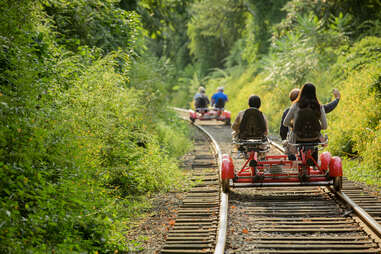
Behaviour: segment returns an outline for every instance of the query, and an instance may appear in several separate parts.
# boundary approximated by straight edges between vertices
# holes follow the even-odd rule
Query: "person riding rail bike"
[[[245,110],[239,112],[232,126],[232,130],[233,142],[239,142],[243,140],[249,140],[251,139],[262,140],[266,143],[268,132],[268,126],[267,121],[265,116],[259,109],[261,105],[260,97],[256,95],[249,96],[248,102],[249,108]],[[265,144],[258,148],[266,149]],[[242,147],[238,146],[237,148],[239,152]]]
[[[289,129],[288,127],[283,124],[285,118],[290,108],[287,108],[283,113],[282,115],[279,132],[280,136],[282,140],[282,143],[284,143],[284,146],[287,146],[287,136]],[[327,114],[332,111],[336,108],[340,100],[341,96],[340,92],[336,89],[333,89],[332,92],[335,98],[332,102],[323,105],[324,107],[325,113]],[[298,97],[300,90],[299,88],[295,88],[290,91],[289,96],[291,103],[293,103]],[[291,160],[295,160],[296,158],[294,154],[290,153],[289,155],[288,153],[288,158]]]
[[[200,86],[198,93],[194,96],[194,100],[196,112],[199,112],[203,114],[207,112],[208,111],[208,107],[210,103],[208,97],[205,93],[205,88],[201,87]]]
[[[316,96],[316,89],[314,85],[310,83],[306,83],[302,88],[297,98],[289,110],[283,122],[284,126],[290,127],[291,131],[289,131],[287,139],[289,152],[296,153],[296,151],[291,151],[296,147],[292,144],[301,144],[306,143],[311,144],[315,143],[317,144],[325,141],[325,138],[321,135],[320,131],[327,128],[327,121],[324,106],[320,104]],[[312,153],[313,160],[318,161],[318,152],[316,147]]]
[[[217,90],[217,91],[211,98],[211,103],[213,107],[217,110],[217,116],[220,116],[222,112],[224,109],[225,104],[228,100],[228,96],[225,94],[224,93],[224,89],[223,87],[219,87]]]

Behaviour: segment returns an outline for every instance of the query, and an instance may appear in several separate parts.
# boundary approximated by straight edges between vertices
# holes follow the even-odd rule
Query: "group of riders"
[[[201,112],[202,113],[208,110],[208,109],[210,102],[208,98],[205,93],[205,89],[204,87],[200,87],[198,91],[194,97],[195,107],[197,112]],[[223,87],[219,87],[216,92],[211,98],[211,106],[216,109],[221,110],[223,110],[226,102],[228,101],[228,96],[224,93],[224,89]]]
[[[325,143],[327,138],[321,134],[321,130],[327,129],[327,123],[326,114],[332,111],[338,105],[340,98],[340,94],[338,90],[334,88],[333,93],[335,100],[325,105],[321,105],[318,100],[316,94],[316,87],[310,83],[305,83],[300,90],[296,88],[290,91],[289,96],[292,105],[284,111],[280,126],[280,134],[283,146],[286,148],[286,152],[290,160],[295,160],[295,152],[292,148],[292,144],[309,143]],[[239,112],[232,126],[233,141],[253,139],[267,139],[268,131],[268,124],[265,115],[260,111],[261,101],[260,97],[256,95],[251,95],[248,100],[248,108]],[[195,97],[195,105],[196,109],[207,108],[209,104],[209,100],[205,93],[205,89],[201,86]],[[212,106],[216,107],[223,108],[228,98],[223,92],[223,88],[219,87],[217,92],[211,98]],[[312,157],[317,157],[317,152]]]

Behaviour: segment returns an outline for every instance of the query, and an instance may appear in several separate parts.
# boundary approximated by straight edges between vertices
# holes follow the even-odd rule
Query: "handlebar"
[[[224,108],[220,108],[212,107],[211,108],[207,107],[205,108],[194,108],[197,110],[224,110]]]
[[[305,150],[314,149],[322,150],[324,147],[324,146],[328,144],[328,139],[325,140],[327,141],[321,142],[303,143],[296,143],[298,144],[289,143],[290,146],[297,147],[295,148],[299,150],[301,149]]]
[[[233,144],[242,145],[260,145],[269,143],[268,139],[266,138],[264,139],[251,139],[239,141],[234,141],[233,139]]]
[[[322,145],[322,146],[328,144],[328,138],[327,140],[323,142],[319,142],[305,143],[298,143],[292,144],[294,143],[289,143],[290,146],[294,146],[298,147],[303,146],[315,146],[313,147],[317,146]]]

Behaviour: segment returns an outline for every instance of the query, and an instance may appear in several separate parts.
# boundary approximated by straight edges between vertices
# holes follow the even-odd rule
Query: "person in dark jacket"
[[[208,97],[205,93],[205,89],[201,87],[199,90],[199,94],[196,94],[194,98],[196,111],[207,111],[207,109],[210,103]]]
[[[265,116],[259,109],[261,105],[261,100],[259,96],[255,95],[251,95],[249,98],[248,103],[249,108],[246,109],[239,112],[232,126],[232,130],[233,142],[235,141],[239,142],[243,140],[254,139],[267,139],[268,131],[268,124]],[[236,149],[238,150],[238,154],[236,158],[246,157],[247,154],[242,149],[241,145],[236,145]],[[257,147],[263,151],[267,149],[267,143],[264,143],[260,145]],[[264,158],[266,152],[259,152],[258,158]]]
[[[261,100],[259,96],[255,95],[251,95],[249,98],[248,103],[249,109],[255,109],[256,115],[260,116],[251,120],[255,121],[249,124],[255,125],[250,128],[253,131],[258,131],[257,135],[246,138],[260,138],[264,137],[268,135],[268,125],[267,120],[265,116],[259,109],[261,105]],[[241,134],[242,128],[245,128],[247,126],[242,126],[241,124],[245,114],[250,115],[248,109],[246,109],[239,112],[231,128],[232,128],[233,132],[232,131],[233,140],[237,140],[237,141],[241,138],[242,138],[240,134]],[[246,132],[250,132],[249,130]]]
[[[335,109],[339,102],[341,96],[339,91],[337,89],[333,89],[333,91],[332,92],[335,98],[336,99],[327,104],[323,105],[326,114],[327,113],[328,113]],[[280,133],[279,131],[282,140],[286,140],[287,138],[287,134],[289,130],[288,127],[283,125],[284,120],[290,108],[287,108],[283,113],[281,121],[280,129]],[[291,90],[289,94],[290,101],[293,102],[297,99],[298,96],[301,89],[295,88]]]

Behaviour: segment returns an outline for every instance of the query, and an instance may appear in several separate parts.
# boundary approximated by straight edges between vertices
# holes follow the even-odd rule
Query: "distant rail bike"
[[[223,108],[197,108],[195,111],[191,110],[189,112],[189,118],[192,123],[194,123],[196,119],[197,120],[202,120],[200,121],[209,120],[215,120],[224,122],[226,125],[230,125],[231,121],[231,113]]]
[[[293,144],[297,152],[295,160],[290,160],[287,155],[266,155],[270,147],[269,139],[265,138],[263,139],[255,139],[243,140],[236,143],[244,153],[246,160],[240,168],[236,172],[234,166],[233,159],[227,154],[223,155],[220,175],[221,179],[222,188],[224,192],[229,192],[230,188],[277,186],[333,186],[336,191],[340,191],[342,187],[342,163],[339,157],[332,157],[329,152],[323,152],[320,156],[320,160],[316,161],[317,155],[313,156],[317,151],[320,146],[325,145],[325,143],[309,143]]]

